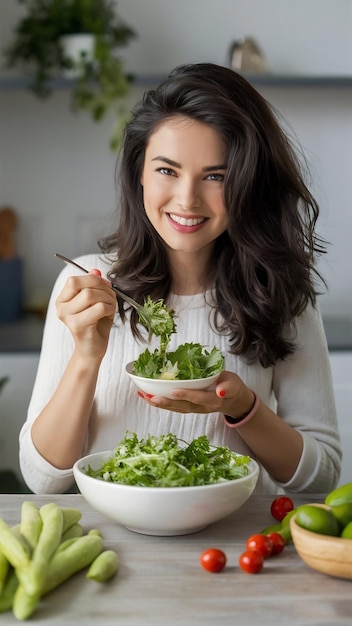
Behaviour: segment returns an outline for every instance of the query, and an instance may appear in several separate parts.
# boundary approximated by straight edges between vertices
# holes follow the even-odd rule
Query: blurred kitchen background
[[[145,88],[157,82],[175,66],[183,63],[207,61],[230,66],[233,45],[250,36],[260,45],[267,71],[248,74],[249,80],[275,108],[287,129],[304,151],[310,172],[309,184],[322,209],[318,231],[329,243],[328,254],[320,261],[320,269],[328,282],[328,291],[319,297],[328,339],[344,450],[343,483],[352,480],[352,420],[352,274],[350,265],[352,218],[352,0],[218,0],[211,4],[198,0],[116,0],[118,15],[137,33],[121,51],[125,71],[134,74],[134,81],[123,103],[129,108],[139,99]],[[53,255],[56,251],[71,257],[97,250],[97,240],[113,228],[116,207],[115,174],[116,153],[108,147],[115,119],[112,113],[96,124],[86,112],[73,112],[70,105],[72,88],[59,82],[50,98],[42,101],[27,89],[28,77],[17,68],[10,70],[2,63],[0,53],[0,209],[6,209],[15,219],[13,242],[21,265],[21,311],[13,320],[7,310],[1,321],[1,305],[6,310],[7,291],[13,282],[1,276],[0,263],[0,378],[9,377],[0,392],[0,468],[11,481],[0,483],[0,491],[21,489],[18,461],[18,432],[25,418],[38,360],[45,307],[54,281],[62,266]],[[25,10],[16,0],[1,0],[0,50],[10,45],[16,25]]]

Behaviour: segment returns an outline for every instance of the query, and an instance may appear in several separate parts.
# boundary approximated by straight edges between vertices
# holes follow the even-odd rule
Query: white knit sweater
[[[262,468],[256,492],[266,493],[301,492],[328,492],[335,486],[340,473],[341,453],[326,339],[319,311],[310,306],[297,321],[297,349],[293,355],[271,368],[263,368],[260,364],[248,365],[245,359],[229,354],[227,336],[217,334],[210,323],[211,309],[202,294],[192,296],[173,296],[168,303],[177,313],[177,332],[172,338],[170,349],[175,349],[176,343],[197,342],[210,347],[216,345],[225,355],[226,369],[237,373],[249,387],[256,392],[264,403],[272,407],[283,420],[302,433],[305,448],[295,474],[287,484],[275,483]],[[113,449],[128,430],[137,433],[141,437],[172,432],[188,442],[202,434],[207,435],[213,444],[226,445],[238,452],[252,455],[236,430],[227,427],[221,414],[179,414],[148,406],[137,394],[137,390],[124,370],[126,364],[135,359],[146,346],[133,339],[128,322],[123,326],[117,314],[111,331],[108,348],[100,368],[84,454]],[[67,265],[57,279],[49,304],[38,370],[27,417],[20,434],[20,464],[24,479],[34,493],[62,493],[74,484],[72,470],[59,470],[47,462],[36,450],[31,437],[31,425],[51,397],[64,371],[73,348],[73,340],[69,330],[56,316],[55,301],[68,276],[80,272]],[[105,276],[109,265],[100,255],[86,255],[77,261],[88,269],[99,268]]]

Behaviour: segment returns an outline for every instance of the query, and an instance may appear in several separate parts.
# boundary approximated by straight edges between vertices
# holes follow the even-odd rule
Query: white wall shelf
[[[298,88],[347,88],[352,87],[352,75],[308,75],[272,74],[250,74],[244,75],[247,80],[255,86],[279,87]],[[20,90],[30,88],[31,80],[29,77],[0,76],[0,90]],[[166,78],[166,75],[158,74],[147,74],[143,75],[135,75],[132,81],[132,85],[137,86],[147,86],[157,84]],[[61,78],[57,78],[48,84],[49,88],[64,89],[70,89],[74,85],[73,81]]]
[[[296,75],[267,73],[269,74],[244,74],[244,76],[249,82],[255,86],[282,87],[327,87],[329,88],[352,87],[352,76],[343,75],[339,76],[321,75]],[[135,77],[134,84],[142,86],[161,82],[167,76],[157,75],[141,75]]]

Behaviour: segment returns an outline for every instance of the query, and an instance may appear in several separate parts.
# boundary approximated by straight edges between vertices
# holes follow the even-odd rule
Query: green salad
[[[215,347],[210,350],[198,343],[188,343],[182,344],[174,351],[167,350],[172,333],[176,333],[175,311],[167,307],[162,299],[154,301],[148,296],[139,315],[140,322],[146,326],[151,333],[160,338],[159,347],[152,352],[147,348],[133,363],[133,373],[138,376],[157,379],[183,380],[205,378],[221,372],[224,368],[224,355]]]
[[[150,378],[165,379],[177,379],[182,380],[206,378],[222,371],[224,366],[224,358],[222,354],[215,346],[210,352],[205,348],[199,344],[193,343],[186,343],[180,345],[174,352],[166,352],[163,356],[158,349],[151,353],[148,348],[144,351],[134,363],[133,373],[139,376]]]
[[[130,485],[148,487],[178,487],[206,485],[234,480],[247,475],[250,470],[250,457],[233,452],[230,448],[212,446],[205,435],[200,436],[188,444],[171,433],[158,436],[148,435],[147,439],[138,439],[137,434],[127,431],[123,439],[116,448],[112,456],[102,464],[101,468],[94,470],[89,466],[85,471],[89,476],[109,482]]]

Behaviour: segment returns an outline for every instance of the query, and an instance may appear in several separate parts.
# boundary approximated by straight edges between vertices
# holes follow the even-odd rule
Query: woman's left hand
[[[220,412],[235,418],[239,417],[250,411],[253,405],[253,392],[247,387],[239,376],[232,372],[224,371],[220,375],[215,387],[207,390],[188,390],[182,388],[182,381],[180,381],[180,388],[172,392],[173,399],[159,396],[152,396],[141,391],[138,391],[138,395],[144,399],[149,405],[158,407],[158,408],[181,413],[196,413],[205,414],[215,412]]]

